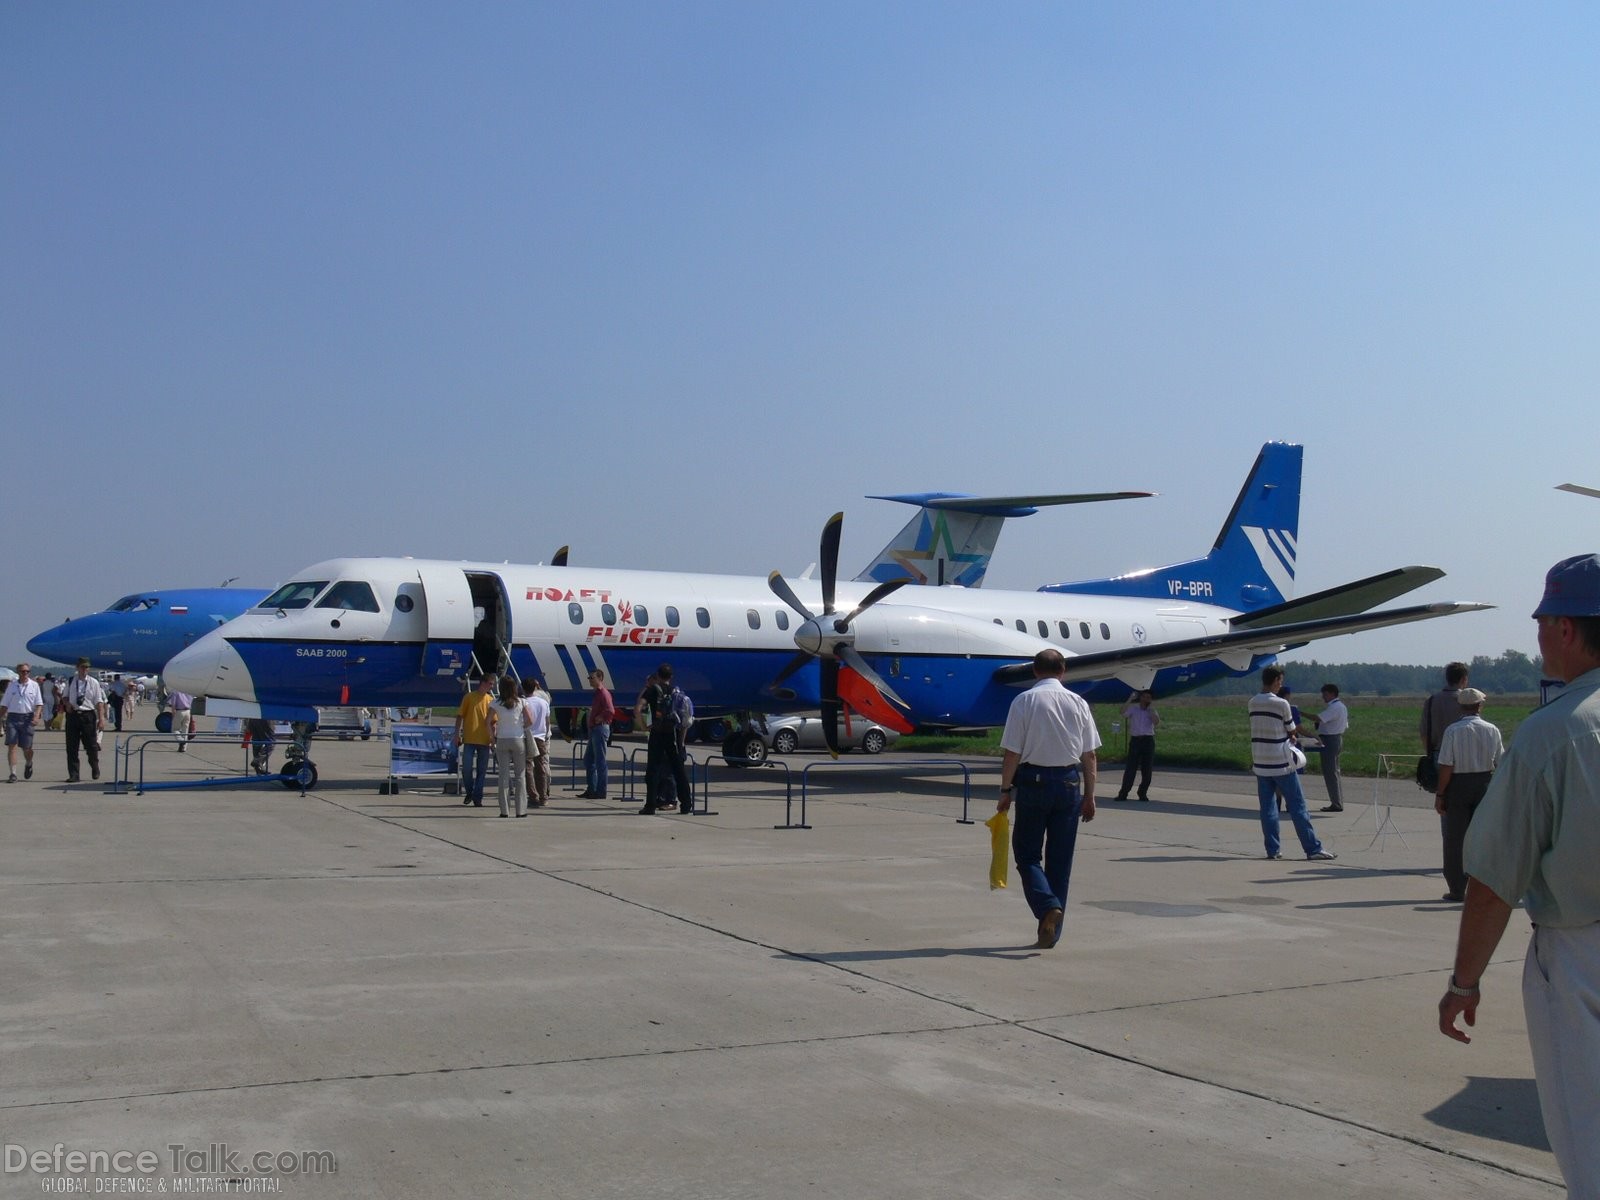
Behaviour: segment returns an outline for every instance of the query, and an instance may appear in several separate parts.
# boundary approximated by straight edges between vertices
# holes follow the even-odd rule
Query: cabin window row
[[[642,627],[650,624],[650,611],[647,606],[635,604],[627,615],[627,619],[634,625]],[[621,614],[614,604],[608,602],[600,605],[601,622],[609,626],[617,624]],[[584,605],[575,601],[568,604],[569,621],[575,625],[584,625],[586,621]],[[670,628],[678,628],[681,624],[681,615],[677,606],[667,605],[664,610],[665,625]],[[694,616],[699,628],[710,628],[710,613],[705,607],[696,607]]]
[[[1057,620],[1056,625],[1061,640],[1070,641],[1073,637],[1073,623],[1065,620]],[[1083,640],[1090,640],[1094,635],[1091,625],[1088,621],[1080,621],[1075,624],[1079,637]],[[1049,622],[1040,618],[1036,623],[1038,637],[1048,640],[1051,636]],[[1100,622],[1098,626],[1099,637],[1103,640],[1110,640],[1111,634],[1108,623]],[[1019,618],[1015,620],[1015,627],[1019,632],[1030,633],[1028,622],[1024,619]],[[997,625],[1004,625],[1003,619],[997,617],[992,620]]]

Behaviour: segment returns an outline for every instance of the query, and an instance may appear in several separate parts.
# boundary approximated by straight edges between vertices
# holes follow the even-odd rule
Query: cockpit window
[[[342,581],[333,585],[317,604],[318,608],[337,608],[365,612],[379,612],[379,606],[371,586],[364,581]]]
[[[111,606],[108,611],[117,612],[134,612],[145,611],[156,607],[158,602],[154,597],[129,596],[121,599]]]
[[[258,607],[268,609],[299,609],[308,607],[315,598],[327,585],[327,581],[309,581],[286,583],[265,599]]]

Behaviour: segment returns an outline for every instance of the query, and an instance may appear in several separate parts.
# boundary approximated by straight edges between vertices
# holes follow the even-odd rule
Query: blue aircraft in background
[[[259,603],[267,594],[266,589],[225,587],[139,591],[123,597],[103,611],[69,620],[37,635],[26,643],[30,656],[71,666],[81,657],[89,658],[92,669],[131,673],[159,673],[168,661],[195,641]]]

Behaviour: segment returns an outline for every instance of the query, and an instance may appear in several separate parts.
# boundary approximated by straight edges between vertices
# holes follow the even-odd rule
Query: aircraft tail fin
[[[856,579],[880,582],[909,577],[913,584],[935,586],[950,584],[980,588],[1006,518],[1033,515],[1040,507],[1152,496],[1149,492],[1114,492],[1029,496],[979,497],[947,493],[868,496],[918,506],[919,511]]]
[[[1048,585],[1041,591],[1155,598],[1216,604],[1249,612],[1292,600],[1294,591],[1303,452],[1302,446],[1272,441],[1263,446],[1210,551],[1202,558],[1106,579]]]

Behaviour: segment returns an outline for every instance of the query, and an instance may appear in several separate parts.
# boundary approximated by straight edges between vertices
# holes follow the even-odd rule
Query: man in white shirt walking
[[[4,721],[9,773],[8,782],[16,783],[16,751],[21,748],[25,757],[24,779],[32,779],[34,762],[34,731],[42,720],[43,696],[38,683],[31,678],[31,664],[23,662],[15,668],[17,678],[7,683],[0,705],[0,716]]]
[[[98,758],[100,735],[104,728],[107,704],[106,694],[99,680],[89,674],[90,660],[81,657],[77,662],[75,677],[67,683],[65,695],[66,714],[65,721],[67,752],[68,782],[78,782],[80,777],[79,758],[80,745],[88,760],[93,779],[100,778]]]
[[[1008,811],[1015,797],[1017,811],[1011,842],[1025,897],[1038,921],[1036,948],[1052,949],[1060,938],[1079,822],[1093,820],[1099,737],[1088,703],[1064,686],[1065,659],[1058,649],[1040,650],[1032,662],[1036,683],[1012,702],[1000,743],[1003,754],[998,812]]]

